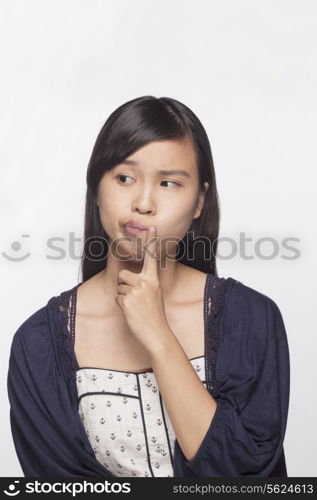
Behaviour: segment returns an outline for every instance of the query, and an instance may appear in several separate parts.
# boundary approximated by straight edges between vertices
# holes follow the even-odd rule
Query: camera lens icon
[[[12,484],[9,485],[8,488],[9,491],[5,490],[4,491],[5,494],[9,496],[15,496],[19,494],[20,492],[20,490],[16,490],[16,485],[12,483]],[[17,481],[14,481],[14,483],[19,483],[18,479]]]

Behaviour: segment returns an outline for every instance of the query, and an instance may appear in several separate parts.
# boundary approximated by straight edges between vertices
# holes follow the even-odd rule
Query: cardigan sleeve
[[[78,412],[73,409],[66,383],[56,361],[55,345],[51,337],[56,333],[48,321],[47,308],[45,307],[35,313],[22,324],[14,334],[11,347],[7,380],[7,386],[10,405],[10,416],[11,430],[16,452],[25,477],[50,477],[73,476],[77,477],[109,475],[106,470],[95,458],[79,420]]]
[[[218,327],[218,344],[215,375],[216,379],[216,396],[217,408],[204,438],[197,452],[191,460],[187,460],[181,451],[183,462],[191,474],[200,477],[249,476],[269,476],[283,451],[283,441],[286,429],[288,412],[290,381],[290,367],[288,343],[283,319],[279,308],[272,299],[241,283],[237,282],[226,298],[223,315]]]

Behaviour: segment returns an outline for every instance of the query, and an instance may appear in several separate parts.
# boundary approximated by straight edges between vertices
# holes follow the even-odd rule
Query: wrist
[[[177,339],[171,329],[168,327],[160,332],[159,339],[156,343],[152,343],[152,345],[148,349],[148,353],[151,359],[152,365],[165,359],[167,355],[171,353],[173,350],[177,350],[181,347]]]

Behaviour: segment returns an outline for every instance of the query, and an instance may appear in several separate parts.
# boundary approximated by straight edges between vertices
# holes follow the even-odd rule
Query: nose
[[[153,198],[149,190],[146,193],[144,189],[142,189],[135,198],[132,204],[132,212],[136,212],[146,214],[146,213],[151,214],[155,213],[155,204]]]

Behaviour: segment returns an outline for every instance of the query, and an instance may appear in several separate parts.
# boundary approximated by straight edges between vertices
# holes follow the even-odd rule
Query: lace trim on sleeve
[[[220,313],[223,308],[225,295],[228,289],[236,283],[238,283],[238,281],[232,278],[220,278],[212,275],[208,283],[206,292],[207,294],[207,300],[205,300],[205,321],[207,325],[207,334],[205,338],[205,350],[206,354],[205,361],[206,385],[207,390],[214,396],[216,397],[218,393],[216,388],[217,383],[215,374],[216,364],[216,359],[219,337],[219,321]]]
[[[58,330],[58,343],[61,357],[65,367],[68,378],[76,378],[77,363],[74,351],[74,334],[75,336],[74,328],[76,308],[75,294],[78,285],[69,291],[62,292],[57,298],[57,302],[59,321],[60,328]]]

